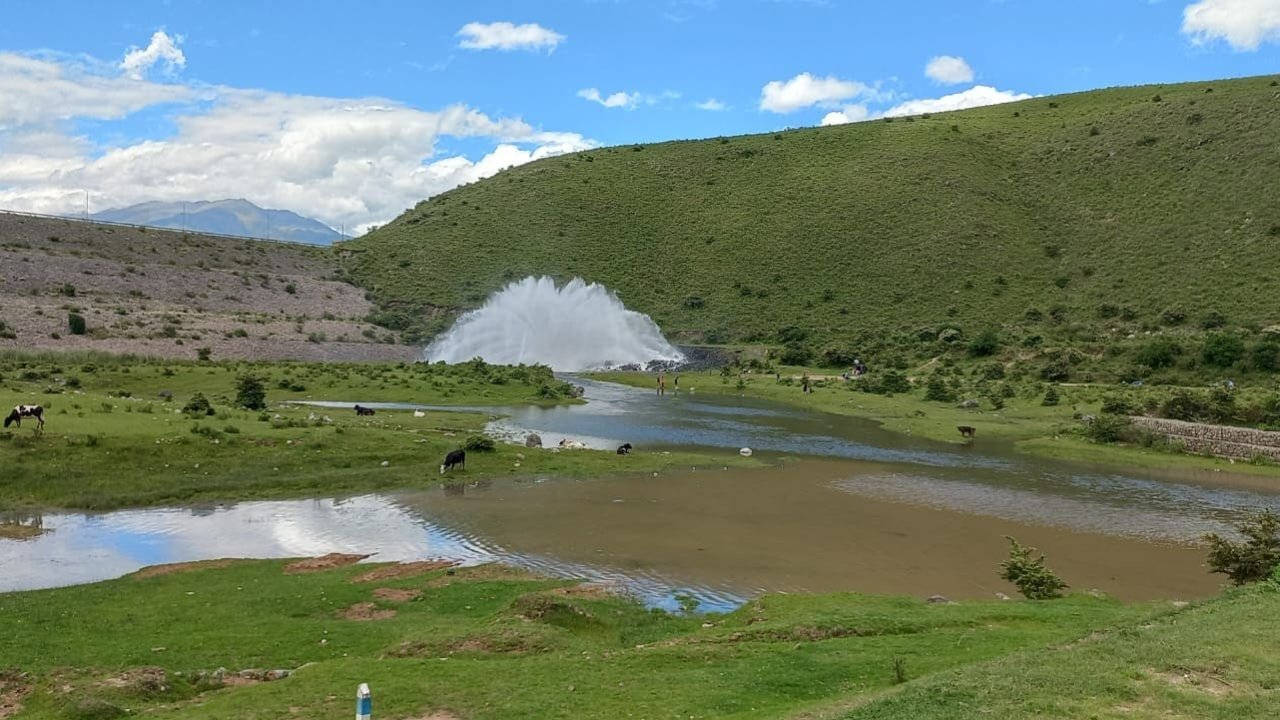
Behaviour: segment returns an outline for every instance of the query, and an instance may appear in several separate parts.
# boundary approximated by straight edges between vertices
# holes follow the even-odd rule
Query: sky
[[[243,197],[261,206],[293,210],[354,234],[389,220],[423,199],[527,161],[601,146],[754,133],[946,110],[1103,87],[1280,73],[1280,0],[507,0],[275,0],[269,3],[238,0],[0,0],[0,209],[75,214],[150,201],[191,201]]]

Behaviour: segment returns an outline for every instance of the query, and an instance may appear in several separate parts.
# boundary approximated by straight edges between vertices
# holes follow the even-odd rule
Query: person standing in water
[[[679,382],[680,376],[677,374],[674,378],[673,385],[674,393],[678,395],[679,389]]]
[[[657,394],[661,395],[665,395],[665,375],[660,372],[657,379]]]

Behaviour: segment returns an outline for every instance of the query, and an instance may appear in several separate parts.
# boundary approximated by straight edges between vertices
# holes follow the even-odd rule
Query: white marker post
[[[358,686],[356,698],[356,720],[371,720],[372,716],[372,702],[371,693],[368,684],[362,683]]]

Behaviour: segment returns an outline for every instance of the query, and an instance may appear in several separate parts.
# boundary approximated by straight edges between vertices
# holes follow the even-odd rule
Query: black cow
[[[976,429],[971,426],[957,426],[957,429],[963,437],[970,438],[974,438],[976,434]]]
[[[357,416],[371,416],[375,414],[375,409],[367,407],[363,407],[357,404],[353,407]]]
[[[449,452],[440,468],[440,473],[443,474],[448,470],[456,468],[465,469],[465,451],[460,449]]]
[[[37,430],[42,430],[44,426],[44,411],[42,407],[38,405],[19,405],[14,407],[10,414],[6,417],[3,424],[6,429],[12,424],[16,424],[21,428],[21,419],[28,417],[36,418],[37,424]]]
[[[629,455],[633,448],[630,443],[625,443],[617,448],[617,455]]]

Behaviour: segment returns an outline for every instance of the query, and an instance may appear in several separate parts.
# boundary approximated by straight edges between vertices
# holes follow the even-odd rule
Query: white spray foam
[[[647,315],[627,309],[615,294],[603,286],[576,278],[559,288],[550,277],[527,277],[492,295],[483,306],[461,316],[452,328],[427,346],[423,357],[429,361],[463,362],[479,357],[493,364],[544,364],[557,371],[572,372],[657,361],[680,362],[683,354],[666,341],[656,323]]]

